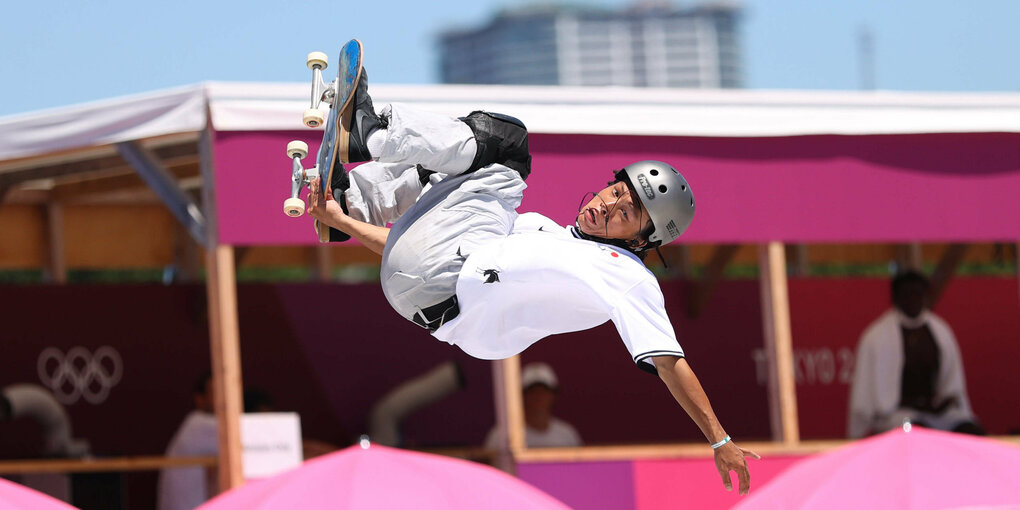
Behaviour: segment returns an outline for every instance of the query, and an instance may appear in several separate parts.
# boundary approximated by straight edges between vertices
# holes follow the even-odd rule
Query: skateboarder
[[[670,165],[656,161],[635,162],[612,174],[614,179],[580,208],[574,225],[563,227],[536,213],[517,214],[531,164],[525,126],[514,117],[478,111],[459,119],[415,110],[396,103],[374,111],[364,71],[354,94],[350,119],[340,132],[347,143],[343,161],[367,162],[350,171],[333,171],[331,198],[322,195],[318,181],[312,183],[307,213],[336,230],[336,240],[351,235],[381,256],[381,283],[388,302],[402,316],[429,330],[432,335],[480,359],[501,359],[515,355],[542,338],[553,334],[588,329],[612,319],[637,366],[659,376],[713,446],[716,464],[727,490],[731,490],[730,471],[737,471],[741,495],[750,489],[745,456],[759,458],[756,453],[737,447],[723,429],[675,337],[657,280],[641,261],[648,250],[675,239],[690,225],[695,209],[692,191],[684,178]]]

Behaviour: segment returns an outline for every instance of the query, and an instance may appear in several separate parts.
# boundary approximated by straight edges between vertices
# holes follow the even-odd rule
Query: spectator
[[[168,457],[210,456],[218,453],[217,421],[214,412],[211,374],[206,373],[196,383],[193,393],[194,409],[185,418],[172,439],[166,451]],[[158,510],[190,510],[196,508],[218,492],[216,474],[214,470],[196,466],[194,467],[170,468],[163,469],[160,473],[158,495]]]
[[[856,438],[893,429],[908,420],[914,424],[936,429],[977,434],[984,434],[972,413],[966,391],[964,374],[958,346],[952,331],[946,322],[925,307],[929,281],[919,272],[909,271],[898,275],[892,280],[891,289],[893,308],[882,315],[865,330],[859,342],[850,395],[848,430],[849,437]]]
[[[558,387],[558,380],[552,368],[544,363],[530,363],[523,368],[521,375],[525,421],[526,447],[531,448],[554,447],[576,447],[582,445],[582,439],[574,427],[568,423],[552,415],[556,402]],[[503,442],[503,431],[497,426],[490,431],[485,442],[486,449],[498,450]]]

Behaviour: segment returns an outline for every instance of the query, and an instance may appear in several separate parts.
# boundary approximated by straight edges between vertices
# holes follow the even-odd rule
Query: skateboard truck
[[[325,116],[318,108],[321,102],[325,102],[332,105],[335,93],[335,83],[325,83],[322,77],[322,71],[326,69],[328,65],[328,59],[326,54],[321,52],[312,52],[308,54],[306,62],[307,67],[312,70],[313,76],[312,81],[311,104],[310,108],[305,110],[303,117],[303,121],[305,125],[312,128],[316,128],[322,126],[325,120]]]
[[[305,202],[297,196],[303,186],[310,184],[313,179],[318,176],[317,166],[307,170],[302,165],[301,160],[308,155],[308,144],[299,140],[295,140],[288,143],[287,148],[287,156],[292,159],[293,164],[292,177],[292,186],[291,197],[285,200],[284,205],[284,210],[287,215],[291,217],[298,217],[304,214],[305,210]]]
[[[284,213],[290,217],[301,217],[306,211],[306,203],[298,197],[302,187],[310,185],[313,180],[319,179],[324,197],[329,200],[329,187],[334,169],[344,170],[341,163],[346,154],[346,144],[338,142],[342,136],[342,119],[351,114],[352,97],[362,74],[362,44],[356,39],[352,39],[343,46],[340,52],[337,77],[328,83],[323,80],[323,71],[327,66],[327,56],[320,52],[308,53],[306,64],[313,74],[310,108],[304,111],[303,121],[306,126],[314,128],[325,127],[314,166],[309,169],[303,167],[301,160],[308,156],[308,144],[297,139],[288,143],[286,153],[292,161],[291,195],[284,203]],[[320,242],[330,242],[335,236],[327,225],[315,221],[315,227]],[[328,113],[319,109],[323,102],[329,105]],[[344,150],[339,150],[342,145]]]

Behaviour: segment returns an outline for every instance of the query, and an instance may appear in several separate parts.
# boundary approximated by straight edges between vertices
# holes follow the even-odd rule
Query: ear
[[[647,245],[648,243],[647,239],[644,239],[639,237],[626,241],[628,247],[635,249],[641,248]]]

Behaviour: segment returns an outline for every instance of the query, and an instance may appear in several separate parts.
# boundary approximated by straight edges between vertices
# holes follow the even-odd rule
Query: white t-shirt
[[[168,468],[161,471],[159,482],[158,510],[192,510],[205,502],[209,495],[206,480],[206,469],[202,467],[187,467],[185,468]],[[182,456],[180,457],[214,455],[218,453],[217,421],[215,415],[196,410],[188,414],[171,441],[166,453],[167,457]]]
[[[518,354],[540,339],[555,334],[589,329],[612,320],[633,360],[643,369],[655,373],[651,357],[663,355],[684,356],[664,307],[664,300],[656,278],[636,256],[615,247],[573,237],[572,231],[537,213],[526,213],[517,217],[512,234],[504,239],[487,244],[469,254],[459,274],[457,286],[460,314],[433,333],[436,338],[457,346],[473,357],[484,359],[502,359]]]
[[[564,447],[581,447],[583,443],[579,434],[573,426],[562,420],[552,417],[547,430],[542,431],[526,426],[525,430],[526,436],[526,447],[531,448]],[[503,433],[501,427],[497,426],[490,429],[485,441],[485,447],[494,450],[499,449],[503,440]]]

